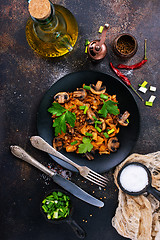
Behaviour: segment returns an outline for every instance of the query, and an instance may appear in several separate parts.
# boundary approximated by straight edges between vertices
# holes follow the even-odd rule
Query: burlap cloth
[[[112,220],[112,224],[119,234],[130,239],[135,240],[160,240],[160,202],[151,195],[146,194],[136,197],[127,195],[119,189],[118,201],[119,201],[116,211],[115,215]],[[148,167],[151,172],[152,176],[152,186],[160,191],[160,151],[148,154],[147,155],[135,154],[130,155],[123,163],[116,167],[114,174],[114,181],[118,188],[119,188],[117,181],[117,176],[119,171],[124,164],[131,162],[138,162],[142,163]]]

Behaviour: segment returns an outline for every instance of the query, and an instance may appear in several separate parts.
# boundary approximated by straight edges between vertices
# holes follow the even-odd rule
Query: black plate
[[[100,72],[88,71],[82,71],[69,74],[65,76],[55,83],[47,92],[44,96],[40,104],[39,109],[37,115],[37,122],[38,134],[51,145],[54,137],[54,131],[52,125],[52,121],[51,114],[47,110],[51,105],[53,101],[53,97],[57,92],[63,91],[70,92],[76,90],[77,87],[81,87],[84,82],[87,86],[91,83],[95,83],[99,80],[103,81],[103,83],[106,87],[106,92],[111,95],[116,94],[119,104],[120,112],[122,113],[127,110],[131,114],[129,118],[129,124],[126,128],[121,126],[119,134],[117,136],[119,140],[120,144],[120,148],[116,152],[109,155],[99,155],[97,152],[95,155],[95,160],[90,161],[75,153],[67,153],[64,148],[61,153],[68,157],[75,162],[80,165],[84,165],[100,173],[102,173],[114,167],[120,163],[128,156],[136,142],[138,137],[139,132],[140,118],[138,108],[134,98],[132,94],[128,88],[122,82],[115,78],[109,75]],[[53,156],[51,156],[54,160],[62,166],[68,169],[73,171],[77,171],[77,169],[69,164]]]

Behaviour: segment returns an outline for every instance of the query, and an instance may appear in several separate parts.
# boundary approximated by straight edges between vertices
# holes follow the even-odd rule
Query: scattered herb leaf
[[[93,146],[91,143],[92,140],[89,138],[83,137],[82,142],[84,142],[80,144],[78,149],[79,153],[83,153],[90,152],[92,150]]]
[[[108,113],[115,115],[118,115],[119,113],[118,107],[117,104],[119,102],[115,102],[111,100],[107,100],[109,101],[104,102],[106,101],[103,101],[104,103],[102,107],[98,112],[102,117],[106,118]]]
[[[53,123],[53,127],[55,128],[55,136],[58,136],[58,133],[62,134],[60,133],[64,132],[65,134],[66,130],[66,122],[72,127],[74,127],[75,123],[76,117],[75,113],[73,113],[70,111],[61,106],[59,103],[52,103],[52,106],[48,109],[48,113],[49,112],[52,114],[57,116],[57,119],[56,117]]]

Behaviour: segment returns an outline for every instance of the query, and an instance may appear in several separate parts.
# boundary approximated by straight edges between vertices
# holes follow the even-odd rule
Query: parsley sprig
[[[80,144],[78,149],[79,153],[83,153],[90,152],[92,150],[93,146],[91,143],[92,139],[85,137],[83,137],[82,142],[84,142]]]
[[[115,115],[118,115],[119,114],[118,105],[117,107],[118,102],[115,102],[111,100],[105,101],[103,99],[103,104],[102,108],[97,112],[103,117],[106,118],[108,113]]]
[[[73,113],[67,109],[66,109],[63,107],[58,103],[52,103],[52,105],[48,110],[52,115],[56,115],[57,119],[56,117],[53,123],[53,127],[55,128],[55,136],[58,136],[58,133],[66,133],[66,123],[67,123],[72,127],[76,126],[75,125],[76,117],[75,113]]]

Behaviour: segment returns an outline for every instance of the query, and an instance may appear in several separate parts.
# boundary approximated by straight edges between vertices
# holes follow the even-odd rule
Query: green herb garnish
[[[94,115],[93,118],[96,122],[97,120],[97,119]]]
[[[90,90],[92,88],[90,86],[84,85],[83,88],[87,90]]]
[[[84,110],[84,113],[85,115],[88,109],[88,107],[86,106],[79,106],[80,111],[81,110]]]
[[[106,118],[108,113],[115,115],[118,115],[119,113],[118,106],[116,104],[119,102],[115,102],[111,100],[107,100],[109,101],[104,102],[106,101],[103,101],[104,103],[102,107],[98,112],[102,117]]]
[[[96,125],[95,124],[95,129],[99,132],[103,131]]]
[[[84,113],[85,115],[87,112],[88,108],[89,107],[85,106]]]
[[[108,96],[104,94],[100,94],[100,98],[107,100],[108,98]]]
[[[87,38],[85,41],[85,46],[88,46],[90,42]]]
[[[54,120],[53,125],[54,129],[55,127],[55,136],[58,136],[58,132],[59,133],[61,134],[62,132],[66,133],[66,122],[72,127],[74,127],[75,123],[76,117],[75,113],[73,113],[70,111],[61,106],[59,103],[52,103],[52,105],[48,110],[51,114],[55,115],[58,117]]]
[[[53,192],[53,193],[46,197],[42,202],[42,208],[44,212],[45,213],[46,213],[48,219],[52,219],[53,220],[62,218],[66,218],[69,215],[71,206],[70,204],[70,200],[69,196],[68,196],[61,192]]]
[[[83,137],[82,142],[84,142],[80,144],[78,149],[79,153],[83,153],[90,152],[92,150],[93,146],[91,143],[92,140],[89,138]]]
[[[71,145],[74,145],[78,143],[77,139],[76,141],[72,142],[71,141]]]
[[[110,130],[108,130],[108,134],[110,134],[114,132],[116,130],[112,129]]]
[[[80,111],[81,110],[83,110],[87,107],[85,106],[79,106]]]
[[[105,138],[109,138],[109,136],[106,132],[102,133],[104,134]]]
[[[85,136],[92,137],[94,135],[91,133],[86,132],[85,135]]]

